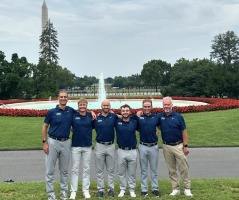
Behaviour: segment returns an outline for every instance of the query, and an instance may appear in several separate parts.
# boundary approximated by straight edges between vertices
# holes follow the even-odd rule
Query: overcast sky
[[[139,73],[140,74],[144,64],[153,59],[160,59],[173,65],[178,59],[183,58],[191,60],[195,58],[203,59],[209,57],[212,41],[215,35],[231,30],[239,36],[239,0],[46,0],[48,11],[48,15],[58,33],[59,47],[58,51],[59,63],[62,67],[66,67],[77,76],[82,77],[85,75],[98,77],[100,73],[103,73],[105,78],[119,76],[128,76]],[[10,62],[12,53],[18,53],[19,57],[25,56],[30,63],[38,64],[39,54],[39,37],[41,34],[41,9],[43,0],[0,0],[0,50],[4,52],[8,61]]]

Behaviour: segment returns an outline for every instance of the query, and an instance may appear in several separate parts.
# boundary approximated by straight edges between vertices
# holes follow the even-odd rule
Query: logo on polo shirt
[[[96,121],[98,122],[102,122],[102,120],[100,119],[98,120]]]
[[[80,120],[82,118],[79,117],[75,117],[76,120]]]
[[[56,113],[56,115],[61,115],[61,113]]]
[[[162,120],[165,120],[165,117],[161,117]]]
[[[118,125],[122,125],[122,122],[118,122]]]
[[[144,117],[140,117],[140,119],[144,119]]]

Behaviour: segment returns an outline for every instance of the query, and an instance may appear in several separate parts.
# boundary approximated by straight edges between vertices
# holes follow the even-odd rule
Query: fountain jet
[[[98,92],[98,102],[101,104],[102,101],[106,99],[106,93],[103,74],[102,72],[99,77]]]

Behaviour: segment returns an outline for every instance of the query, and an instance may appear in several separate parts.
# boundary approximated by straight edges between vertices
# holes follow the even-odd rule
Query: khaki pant
[[[184,189],[190,189],[190,185],[189,168],[186,156],[184,154],[183,149],[183,145],[181,142],[181,144],[174,146],[163,144],[163,152],[166,163],[168,168],[169,174],[170,180],[171,178],[172,188],[175,189],[180,189],[178,176],[177,173],[177,167],[179,171],[182,179],[183,181],[183,185]]]

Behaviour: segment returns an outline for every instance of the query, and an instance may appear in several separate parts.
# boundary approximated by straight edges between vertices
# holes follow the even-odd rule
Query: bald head
[[[105,105],[110,106],[110,101],[108,100],[103,100],[101,104],[101,108],[102,107]]]
[[[110,101],[108,100],[103,100],[101,104],[102,112],[102,113],[107,114],[109,113],[111,107],[110,106]]]

